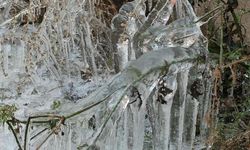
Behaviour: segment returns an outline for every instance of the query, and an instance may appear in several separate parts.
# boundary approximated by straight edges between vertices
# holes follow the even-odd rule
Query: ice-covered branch
[[[151,26],[152,26],[153,23],[154,25],[155,20],[160,16],[158,16],[163,9],[165,8],[169,1],[170,0],[162,0],[158,1],[156,5],[152,11],[150,13],[147,18],[147,19],[137,32],[135,34],[133,38],[133,47],[135,50],[135,54],[136,58],[140,57],[142,55],[142,51],[141,49],[142,43],[141,43],[143,39],[142,39],[141,35]]]
[[[98,140],[98,142],[103,141],[99,137],[104,135],[103,131],[107,130],[107,126],[110,125],[111,120],[118,119],[118,121],[120,117],[114,113],[119,111],[121,116],[127,109],[129,101],[125,98],[129,89],[133,86],[140,88],[139,84],[143,83],[145,79],[155,81],[159,78],[160,73],[167,69],[171,73],[169,69],[171,66],[176,65],[180,67],[179,70],[176,70],[176,73],[181,72],[187,69],[185,64],[191,64],[188,66],[192,66],[195,61],[199,59],[199,52],[188,49],[177,47],[172,48],[165,48],[155,51],[150,52],[145,54],[141,57],[136,60],[131,62],[122,72],[115,77],[115,78],[85,99],[81,100],[75,104],[66,104],[55,112],[47,112],[48,114],[57,113],[56,117],[57,116],[64,116],[66,125],[69,120],[73,121],[73,117],[82,118],[87,118],[92,115],[98,116],[102,118],[98,127],[97,131],[93,133],[92,137],[85,141],[88,146],[95,145]],[[142,113],[142,118],[144,118],[145,112],[145,108],[141,108],[138,114]],[[107,107],[102,111],[102,115],[97,113],[101,107]],[[135,140],[133,146],[138,148],[142,146],[141,144],[136,146],[135,142],[139,140]],[[145,107],[147,101],[143,100],[141,106]],[[140,133],[140,139],[143,143],[142,133]],[[130,129],[133,130],[137,130],[137,126]],[[149,90],[151,91],[145,95],[150,95],[150,93],[155,90]],[[106,145],[107,148],[113,145]],[[147,99],[148,96],[142,96]],[[40,115],[43,112],[39,112]],[[105,141],[109,139],[104,139]]]
[[[74,105],[74,109],[70,109],[64,113],[68,113],[67,114],[75,110],[79,109],[93,105],[94,105],[112,93],[123,87],[127,87],[125,86],[130,84],[153,71],[161,71],[162,68],[168,68],[171,64],[176,63],[178,63],[186,61],[194,61],[199,57],[199,53],[196,52],[189,49],[173,47],[174,48],[162,48],[161,50],[155,51],[150,52],[145,54],[140,58],[136,60],[131,62],[125,69],[106,85],[105,85],[98,90],[92,94],[86,99],[82,100],[75,107]]]

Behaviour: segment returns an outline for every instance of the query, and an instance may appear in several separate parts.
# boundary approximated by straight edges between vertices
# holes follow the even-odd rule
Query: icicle
[[[118,44],[117,45],[118,54],[120,59],[120,67],[119,65],[120,70],[123,70],[126,66],[126,65],[128,62],[128,48],[129,44],[128,40],[124,40],[126,41],[122,41]]]
[[[187,98],[187,99],[185,107],[185,111],[184,126],[184,130],[182,139],[183,141],[182,148],[180,149],[191,150],[193,147],[195,137],[196,125],[196,124],[198,112],[198,108],[199,104],[198,100],[194,98],[190,95],[188,93]]]
[[[176,10],[176,18],[179,19],[184,17],[185,16],[185,12],[183,10],[183,0],[176,0],[176,8],[175,6]]]
[[[16,53],[15,60],[16,61],[15,64],[16,65],[14,65],[18,72],[23,73],[25,70],[25,63],[24,65],[25,59],[25,51],[26,53],[25,48],[25,43],[22,41],[18,41],[16,45],[15,46],[16,50],[15,48]]]
[[[88,49],[90,53],[91,65],[92,68],[95,75],[97,74],[97,68],[95,60],[95,55],[94,51],[95,49],[93,44],[91,40],[92,39],[91,36],[92,34],[90,30],[90,26],[89,23],[86,23],[84,27],[86,34],[85,36],[86,46]]]
[[[3,78],[4,76],[4,71],[3,58],[4,58],[3,53],[3,49],[2,42],[0,42],[0,77]]]
[[[5,76],[8,76],[9,70],[9,54],[11,50],[11,45],[9,44],[5,44],[2,46],[3,50],[2,48],[3,52],[3,63],[2,61],[3,65],[3,72]]]
[[[135,52],[132,46],[133,46],[133,42],[132,40],[134,35],[144,22],[146,18],[145,15],[145,8],[146,10],[144,3],[140,1],[139,2],[133,1],[134,2],[129,2],[123,5],[119,10],[119,14],[116,15],[112,20],[112,28],[114,36],[113,44],[115,44],[114,48],[117,52],[119,64],[119,70],[123,70],[128,62],[135,59]],[[139,15],[135,17],[133,14],[135,13]]]
[[[204,87],[204,92],[199,98],[200,105],[198,115],[200,122],[199,126],[200,132],[200,138],[203,142],[206,138],[207,140],[209,129],[209,123],[207,119],[210,112],[208,111],[210,111],[211,101],[210,101],[212,98],[212,74],[211,70],[207,69],[206,66],[203,66],[205,70],[205,80],[202,82]]]
[[[169,18],[173,11],[174,4],[170,3],[172,2],[170,1],[166,3],[164,7],[163,7],[161,11],[159,11],[159,13],[156,19],[154,20],[153,25],[157,26],[160,25],[166,25],[167,21],[168,23]]]
[[[176,92],[171,110],[171,114],[170,133],[170,149],[176,149],[181,150],[182,144],[182,138],[184,130],[184,120],[185,112],[186,98],[187,92],[188,76],[191,65],[185,64],[187,65],[183,68],[186,68],[186,70],[180,72],[177,77],[178,87],[178,88]]]

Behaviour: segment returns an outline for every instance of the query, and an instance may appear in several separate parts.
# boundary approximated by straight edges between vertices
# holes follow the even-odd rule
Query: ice
[[[3,60],[2,64],[3,68],[3,72],[5,76],[8,76],[10,70],[9,69],[9,56],[11,53],[10,54],[11,49],[11,45],[10,44],[6,44],[2,46],[3,55],[2,58],[3,56],[2,62]]]
[[[27,149],[61,150],[89,149],[112,150],[141,150],[145,149],[164,150],[190,150],[194,148],[194,142],[199,140],[202,145],[207,137],[209,129],[208,123],[203,121],[209,111],[211,95],[211,72],[207,64],[197,62],[207,51],[206,41],[200,29],[200,24],[194,22],[197,18],[187,0],[177,0],[176,5],[170,1],[160,0],[158,6],[146,18],[144,1],[133,1],[122,6],[118,14],[112,20],[112,26],[110,31],[99,31],[93,22],[97,19],[102,20],[93,8],[95,2],[91,0],[81,1],[74,0],[70,1],[53,1],[48,6],[45,18],[39,26],[27,24],[27,28],[17,26],[11,30],[4,28],[8,23],[1,24],[0,79],[0,105],[15,104],[18,109],[14,116],[21,121],[26,121],[29,116],[42,115],[46,114],[63,116],[66,120],[63,124],[57,123],[55,127],[50,123],[38,124],[34,122],[53,118],[54,117],[32,119],[27,137]],[[18,149],[16,142],[6,124],[0,128],[0,146],[7,150]],[[119,73],[112,75],[113,60],[113,54],[117,54],[118,58]],[[22,148],[24,144],[25,123],[21,123],[18,135]],[[173,13],[177,13],[173,21],[169,23],[169,18]],[[108,39],[110,33],[112,29],[114,39]],[[34,1],[34,5],[40,5],[40,1]],[[11,35],[12,39],[1,38]],[[106,25],[100,25],[106,29],[110,29]],[[196,134],[196,130],[200,130],[200,134]],[[115,47],[110,46],[111,40]],[[101,44],[106,45],[100,48]],[[6,18],[7,22],[11,18]]]
[[[8,150],[17,150],[17,145],[15,141],[15,139],[10,130],[9,130],[7,125],[3,125],[5,126],[1,126],[0,129],[0,145],[1,149]]]
[[[146,5],[141,2],[132,1],[125,4],[119,9],[119,13],[113,17],[112,22],[113,37],[114,37],[113,41],[115,46],[114,46],[117,51],[118,62],[119,70],[123,70],[128,62],[136,59],[135,52],[133,48],[133,40],[132,40],[135,34],[142,25],[146,19],[145,14],[145,6]],[[138,14],[138,16],[134,15],[132,14]]]

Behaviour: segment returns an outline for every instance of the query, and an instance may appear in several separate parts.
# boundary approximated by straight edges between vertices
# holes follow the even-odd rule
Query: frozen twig
[[[37,5],[30,8],[27,8],[23,10],[17,14],[13,17],[7,20],[0,24],[0,28],[2,28],[8,24],[16,20],[20,17],[25,14],[30,13],[31,10],[38,7],[42,8],[46,7],[42,5]]]
[[[133,38],[133,47],[135,51],[135,55],[137,59],[139,57],[143,54],[141,49],[142,47],[142,37],[141,37],[144,32],[151,26],[153,25],[156,20],[158,16],[161,12],[166,6],[168,4],[168,0],[162,0],[158,1],[156,5],[153,10],[152,10],[148,16],[147,20],[146,20],[142,26],[135,34]]]
[[[17,134],[13,128],[10,121],[9,120],[5,123],[7,123],[13,134],[15,138],[17,144],[20,150],[24,150],[23,149],[18,139]]]

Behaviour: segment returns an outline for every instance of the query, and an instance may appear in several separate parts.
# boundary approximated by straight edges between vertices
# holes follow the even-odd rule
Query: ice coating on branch
[[[132,1],[125,4],[119,9],[119,13],[113,17],[111,25],[112,33],[112,41],[114,45],[114,50],[116,50],[116,54],[115,55],[117,60],[115,65],[117,65],[117,69],[115,70],[119,71],[123,70],[128,62],[135,59],[135,52],[132,46],[133,45],[133,41],[132,40],[134,35],[142,25],[145,21],[146,17],[145,16],[145,3],[141,2]]]

